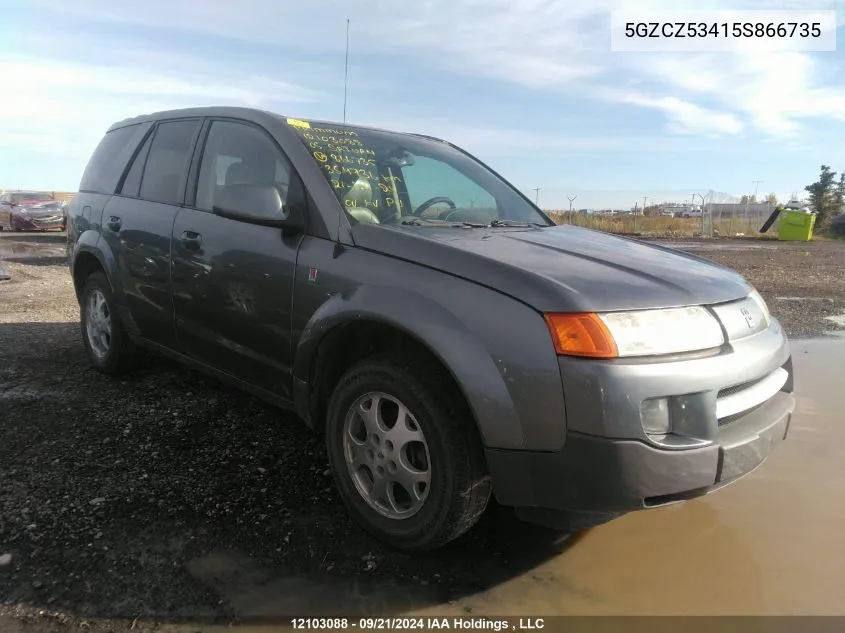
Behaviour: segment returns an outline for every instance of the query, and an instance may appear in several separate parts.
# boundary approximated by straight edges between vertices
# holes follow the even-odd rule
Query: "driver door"
[[[286,156],[266,131],[250,123],[231,120],[212,120],[208,128],[200,165],[194,206],[181,209],[173,226],[172,239],[173,267],[173,298],[178,340],[181,350],[191,357],[237,378],[287,399],[291,396],[291,313],[294,272],[301,235],[287,236],[278,228],[253,224],[219,216],[212,212],[216,197],[226,184],[274,184],[285,197],[292,178],[297,178]]]

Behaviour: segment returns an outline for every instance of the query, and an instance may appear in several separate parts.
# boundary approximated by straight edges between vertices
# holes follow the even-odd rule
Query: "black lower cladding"
[[[568,432],[564,448],[558,452],[539,452],[486,449],[486,456],[497,500],[504,505],[584,512],[624,512],[687,499],[705,494],[755,469],[785,437],[794,406],[794,396],[782,391],[763,406],[747,413],[743,419],[720,432],[718,442],[699,448],[680,450],[661,449],[636,440],[615,440]]]

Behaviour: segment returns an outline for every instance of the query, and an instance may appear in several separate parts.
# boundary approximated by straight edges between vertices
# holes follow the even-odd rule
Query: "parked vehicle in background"
[[[60,201],[55,200],[51,193],[43,192],[10,192],[0,196],[0,230],[31,231],[63,229],[64,224]]]
[[[63,231],[65,231],[67,226],[68,210],[69,205],[72,200],[66,200],[61,203],[62,220],[61,229]]]
[[[834,216],[831,220],[830,225],[830,232],[834,235],[841,237],[845,237],[845,213]]]
[[[681,211],[680,217],[685,218],[701,218],[703,214],[701,208],[688,208],[682,212]]]
[[[790,210],[805,210],[810,211],[809,203],[793,199],[788,202],[784,205],[784,208]]]
[[[69,208],[67,254],[81,312],[81,334],[92,366],[109,375],[129,369],[139,346],[155,350],[296,412],[324,440],[335,483],[348,510],[363,528],[391,545],[408,550],[434,549],[461,535],[477,521],[492,495],[524,519],[573,530],[594,525],[629,511],[665,505],[708,493],[755,469],[786,435],[794,406],[791,354],[786,336],[758,293],[736,272],[678,250],[570,226],[558,226],[501,176],[453,144],[424,136],[284,117],[251,109],[218,107],[162,112],[113,124],[95,151]]]
[[[673,208],[665,208],[660,211],[660,215],[666,217],[675,217],[675,209]]]

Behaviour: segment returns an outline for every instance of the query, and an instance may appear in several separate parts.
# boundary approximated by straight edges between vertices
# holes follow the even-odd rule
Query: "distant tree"
[[[835,197],[837,192],[836,174],[828,165],[822,165],[819,180],[810,185],[806,186],[805,189],[808,193],[810,203],[816,212],[818,224],[824,226],[828,218],[832,213],[836,207]]]
[[[777,205],[778,203],[778,198],[776,194],[775,193],[771,193],[766,197],[765,201],[773,205]]]
[[[839,181],[836,186],[834,194],[834,205],[833,214],[839,214],[845,212],[845,172],[841,172]]]
[[[746,204],[750,201],[750,197],[747,195],[742,195],[741,198],[740,203],[742,204]]]

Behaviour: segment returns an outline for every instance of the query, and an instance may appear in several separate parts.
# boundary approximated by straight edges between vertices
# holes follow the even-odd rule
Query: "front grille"
[[[718,426],[723,427],[728,425],[752,413],[764,405],[766,403],[762,403],[749,409],[738,413],[733,415],[727,416],[718,420]]]
[[[762,376],[762,377],[749,381],[724,388],[719,391],[717,395],[717,399],[729,396],[749,388],[765,379],[768,376]]]
[[[753,380],[723,388],[718,392],[716,406],[718,424],[721,428],[747,415],[765,404],[780,391],[791,389],[790,380],[791,376],[790,367],[781,367],[766,375]]]

